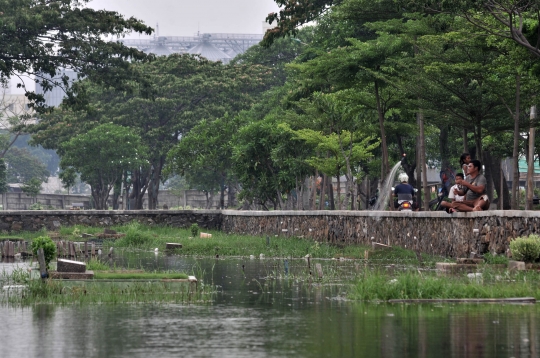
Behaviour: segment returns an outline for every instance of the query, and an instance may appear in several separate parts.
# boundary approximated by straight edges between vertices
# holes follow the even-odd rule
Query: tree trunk
[[[518,165],[519,157],[519,126],[520,92],[520,75],[516,75],[516,109],[514,115],[514,132],[513,155],[513,178],[511,198],[511,206],[513,210],[519,209],[518,205],[519,185],[519,169]]]
[[[225,186],[224,181],[223,179],[220,183],[220,193],[219,206],[222,211],[225,207]]]
[[[526,210],[533,210],[534,183],[534,163],[535,141],[535,131],[534,124],[536,117],[536,106],[532,106],[530,113],[530,126],[529,135],[528,156],[527,187]]]
[[[316,204],[317,190],[317,186],[318,172],[319,171],[315,170],[315,175],[313,176],[312,189],[311,195],[310,197],[309,206],[310,210],[316,210]]]
[[[445,126],[440,127],[439,140],[439,148],[441,159],[441,170],[445,170],[443,169],[450,167],[450,161],[449,154],[450,152],[448,144],[449,131],[447,125],[443,125]]]
[[[416,203],[417,201],[419,207],[421,207],[422,199],[422,190],[420,190],[422,185],[422,174],[421,157],[420,153],[421,151],[420,140],[420,136],[419,134],[416,138],[416,145],[415,147],[416,151],[415,155],[416,167],[416,178],[415,176],[416,183],[416,187],[418,190],[416,194]],[[419,126],[418,117],[417,119],[417,124],[419,128]]]
[[[499,177],[496,181],[500,183],[500,179],[499,173],[495,171],[492,165],[493,160],[491,154],[489,150],[484,150],[483,153],[482,163],[484,164],[485,168],[485,172],[483,173],[485,177],[487,182],[486,189],[486,193],[491,200],[493,200],[494,185],[495,181],[495,177]]]
[[[511,208],[510,203],[510,193],[508,189],[508,185],[505,177],[501,167],[501,159],[492,156],[491,151],[485,149],[484,153],[484,157],[486,170],[491,172],[491,177],[493,180],[494,188],[497,194],[498,200],[503,202],[502,210],[508,210]],[[493,199],[492,195],[489,199]],[[503,174],[501,177],[501,173]],[[501,184],[501,180],[503,181]]]
[[[328,189],[328,194],[329,200],[330,210],[335,210],[335,203],[333,186],[332,181],[332,177],[330,176],[327,177]]]
[[[342,206],[341,195],[341,187],[340,178],[339,174],[336,176],[337,180],[337,188],[336,192],[337,198],[337,205],[334,205],[339,209],[337,210],[341,210],[342,209],[341,204]]]
[[[475,137],[476,158],[481,161],[483,160],[483,156],[482,151],[483,153],[482,144],[482,130],[480,117],[476,119],[475,128],[475,132],[474,139]]]
[[[131,210],[143,210],[143,205],[144,195],[146,192],[148,186],[149,170],[145,169],[138,169],[132,172],[131,180],[132,184],[131,192],[129,197],[133,201],[133,205],[129,205]]]
[[[325,194],[327,183],[327,178],[326,174],[323,174],[322,177],[320,193],[319,206],[319,210],[321,210],[325,209],[325,204],[324,206],[325,198]]]
[[[426,152],[425,148],[424,127],[424,119],[423,114],[421,111],[417,113],[417,118],[419,123],[419,127],[420,141],[419,140],[420,148],[420,162],[422,173],[423,198],[423,207],[425,211],[429,210],[430,194],[428,190],[427,179],[427,173]]]
[[[378,81],[375,81],[375,92],[377,107],[377,111],[378,115],[381,138],[382,161],[381,170],[381,181],[384,181],[390,170],[389,165],[389,161],[387,144],[384,123],[384,112],[381,103],[379,91]]]

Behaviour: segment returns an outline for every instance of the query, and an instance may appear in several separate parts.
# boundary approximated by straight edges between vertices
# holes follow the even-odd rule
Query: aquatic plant
[[[465,276],[438,276],[428,272],[408,271],[393,275],[379,271],[367,269],[359,278],[349,295],[350,299],[374,301],[384,301],[392,299],[437,299],[460,298],[494,298],[531,297],[540,298],[540,280],[536,273],[521,272],[505,276],[487,271],[482,272],[482,280],[472,280]]]
[[[118,241],[119,246],[136,247],[147,247],[154,243],[154,238],[151,233],[146,230],[137,222],[133,222],[125,226],[127,229],[125,232],[126,236],[119,240]]]
[[[110,266],[109,265],[104,263],[97,259],[93,258],[86,263],[86,266],[87,270],[98,271],[109,270],[110,268]]]
[[[507,265],[509,260],[506,256],[502,255],[498,255],[489,253],[485,254],[484,253],[483,257],[486,263],[489,264],[502,264]]]
[[[200,229],[197,223],[193,223],[190,227],[191,236],[193,237],[197,237],[199,233]]]

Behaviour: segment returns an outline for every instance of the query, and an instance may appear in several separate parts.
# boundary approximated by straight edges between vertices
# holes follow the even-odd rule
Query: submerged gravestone
[[[182,248],[182,244],[178,243],[166,243],[166,250],[182,249],[180,248]]]
[[[85,273],[86,271],[86,263],[77,261],[61,259],[58,259],[57,264],[57,272],[61,272],[80,273]]]

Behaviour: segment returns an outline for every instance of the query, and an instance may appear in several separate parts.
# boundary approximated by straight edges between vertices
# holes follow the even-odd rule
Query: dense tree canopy
[[[225,207],[225,194],[231,206],[236,204],[234,196],[237,190],[242,208],[273,209],[321,209],[325,207],[347,209],[365,208],[370,195],[396,163],[407,153],[401,169],[408,174],[413,185],[423,185],[422,196],[427,199],[432,195],[420,173],[429,168],[458,168],[459,154],[468,152],[485,163],[489,197],[504,197],[504,207],[509,208],[508,172],[501,177],[501,160],[509,156],[515,159],[536,148],[527,148],[525,134],[538,123],[529,119],[532,106],[538,102],[539,66],[537,50],[538,11],[536,1],[524,2],[489,0],[479,1],[313,0],[299,1],[275,0],[282,10],[267,17],[276,27],[266,33],[262,46],[253,47],[227,65],[191,55],[173,55],[127,66],[118,63],[118,86],[90,76],[76,85],[76,91],[88,101],[87,107],[74,106],[70,97],[59,111],[44,116],[40,122],[30,127],[34,143],[58,150],[66,167],[76,148],[66,144],[106,124],[127,128],[145,150],[144,160],[135,166],[117,168],[114,185],[119,188],[118,178],[122,177],[136,208],[142,208],[142,196],[148,192],[149,208],[157,208],[157,191],[162,181],[179,174],[184,185],[207,192],[209,200],[215,191],[220,193],[220,206]],[[127,73],[133,81],[121,81]],[[127,22],[122,31],[135,25]]]

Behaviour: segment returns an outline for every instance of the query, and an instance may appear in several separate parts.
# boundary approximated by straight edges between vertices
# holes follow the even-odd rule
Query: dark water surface
[[[428,305],[372,304],[344,301],[344,296],[349,287],[338,283],[314,284],[302,279],[307,266],[304,260],[289,261],[289,277],[267,280],[267,276],[284,277],[284,264],[282,260],[236,259],[217,260],[188,258],[141,253],[122,256],[116,259],[116,265],[134,268],[142,264],[147,270],[157,269],[179,270],[202,277],[204,282],[219,285],[213,303],[184,305],[79,305],[65,306],[39,305],[27,308],[11,308],[0,305],[0,358],[43,357],[351,357],[538,357],[540,346],[540,317],[537,305],[522,305],[432,304]],[[354,262],[323,262],[324,270],[355,270]],[[22,264],[0,263],[0,272]]]

